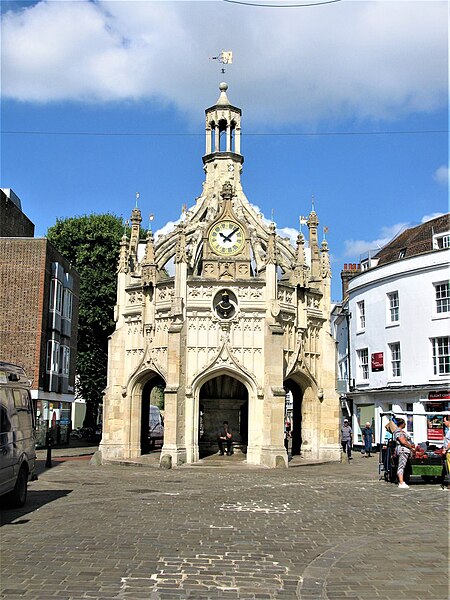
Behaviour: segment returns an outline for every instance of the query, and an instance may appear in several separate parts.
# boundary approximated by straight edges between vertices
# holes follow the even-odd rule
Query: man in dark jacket
[[[219,430],[218,435],[218,443],[219,447],[220,455],[224,455],[224,443],[226,444],[226,448],[228,456],[232,454],[232,432],[229,426],[228,421],[223,421],[223,427]]]

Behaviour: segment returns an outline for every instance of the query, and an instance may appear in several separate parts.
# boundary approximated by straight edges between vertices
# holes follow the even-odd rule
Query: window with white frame
[[[70,364],[70,347],[61,344],[60,349],[60,373],[64,376],[69,376]]]
[[[401,377],[401,357],[400,342],[395,342],[390,344],[389,345],[391,356],[391,371],[392,377]]]
[[[365,329],[366,322],[365,307],[365,301],[361,301],[357,303],[357,315],[358,319],[357,323],[359,331],[360,330]]]
[[[388,307],[389,311],[388,315],[388,319],[390,323],[397,323],[399,320],[399,296],[397,291],[395,291],[387,294],[388,300]]]
[[[64,288],[63,301],[63,315],[66,319],[71,320],[72,315],[73,297],[72,292],[68,288]]]
[[[434,375],[446,375],[450,374],[450,337],[446,336],[447,337],[437,337],[431,339],[432,345],[433,365]]]
[[[438,234],[434,235],[433,240],[433,247],[436,249],[443,249],[450,248],[450,232],[446,232],[442,234]]]
[[[58,373],[59,369],[60,349],[60,345],[58,341],[54,340],[49,340],[47,343],[46,372],[53,372]]]
[[[358,363],[360,380],[369,380],[369,368],[368,347],[363,349],[357,350]]]
[[[63,300],[63,285],[59,280],[54,278],[50,283],[50,310],[53,310],[61,314],[62,310]]]
[[[450,284],[447,280],[447,282],[439,283],[435,284],[436,310],[438,314],[446,313],[450,312]]]

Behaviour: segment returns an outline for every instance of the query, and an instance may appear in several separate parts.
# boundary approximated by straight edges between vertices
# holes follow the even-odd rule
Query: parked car
[[[163,418],[161,414],[160,409],[156,406],[150,404],[149,411],[149,436],[150,448],[153,449],[157,443],[161,445],[163,444],[164,436],[164,429]]]
[[[24,370],[20,367],[6,362],[0,362],[0,493],[2,504],[17,507],[23,506],[26,501],[28,480],[36,479],[35,418],[30,393],[30,385]]]

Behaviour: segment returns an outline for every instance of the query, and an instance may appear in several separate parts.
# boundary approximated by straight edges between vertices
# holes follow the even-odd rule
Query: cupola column
[[[208,155],[211,153],[212,149],[212,129],[211,124],[208,123],[206,127],[206,154]]]
[[[236,126],[234,131],[235,133],[235,147],[234,151],[236,154],[240,154],[241,150],[240,148],[241,136],[241,128],[237,126]]]
[[[214,124],[214,152],[219,152],[220,150],[220,132],[219,128],[217,124]]]

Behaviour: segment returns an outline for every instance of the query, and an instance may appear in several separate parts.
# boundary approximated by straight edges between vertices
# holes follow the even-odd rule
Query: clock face
[[[245,238],[243,228],[236,222],[228,220],[224,220],[215,224],[210,231],[209,236],[209,243],[214,252],[223,256],[232,256],[238,253],[243,249],[245,242]]]

